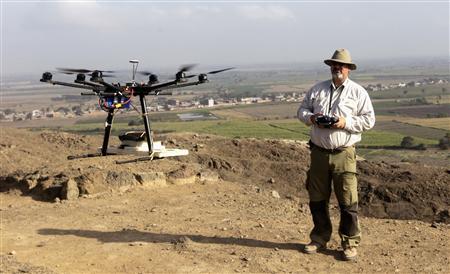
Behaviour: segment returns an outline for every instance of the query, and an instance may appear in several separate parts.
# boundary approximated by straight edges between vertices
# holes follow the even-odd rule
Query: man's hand
[[[323,126],[318,125],[316,122],[316,117],[324,114],[320,113],[317,113],[315,114],[314,114],[310,116],[310,120],[312,124],[318,126],[319,128],[323,128]]]
[[[330,127],[334,128],[339,129],[344,129],[346,124],[346,120],[345,118],[341,116],[341,118],[340,116],[338,121],[339,122],[337,122]]]

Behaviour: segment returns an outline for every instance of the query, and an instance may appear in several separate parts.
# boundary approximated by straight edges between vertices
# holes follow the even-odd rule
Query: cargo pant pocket
[[[333,178],[335,193],[339,203],[346,206],[350,206],[358,203],[358,199],[357,182],[356,173],[352,172],[341,172],[343,173],[334,174]]]

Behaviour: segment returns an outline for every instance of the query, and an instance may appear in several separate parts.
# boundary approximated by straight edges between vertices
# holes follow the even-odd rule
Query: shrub
[[[407,136],[403,138],[401,142],[400,146],[404,148],[412,148],[414,145],[414,138],[410,136]]]
[[[445,150],[449,149],[450,145],[450,133],[447,133],[444,137],[439,140],[439,145],[438,143],[439,148]]]

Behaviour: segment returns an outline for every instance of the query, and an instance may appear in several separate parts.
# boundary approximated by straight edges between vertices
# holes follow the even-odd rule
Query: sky
[[[152,70],[163,68],[177,68],[182,64],[199,64],[210,67],[255,65],[262,64],[323,62],[338,48],[348,48],[354,61],[406,58],[449,58],[449,1],[246,1],[70,1],[13,1],[1,0],[1,75],[51,70],[59,67],[109,69],[126,69],[130,67],[128,62],[131,58],[140,60],[140,68]]]

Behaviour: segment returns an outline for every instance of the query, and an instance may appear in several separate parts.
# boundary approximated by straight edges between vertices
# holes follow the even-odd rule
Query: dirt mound
[[[52,132],[48,131],[40,132],[33,132],[21,129],[7,128],[0,128],[0,158],[2,162],[0,166],[0,174],[2,175],[18,171],[32,172],[38,169],[51,166],[54,167],[60,165],[67,166],[67,156],[71,155],[84,153],[95,150],[101,144],[101,140],[96,136],[83,136],[59,132]]]
[[[305,199],[304,183],[309,165],[309,150],[304,142],[296,141],[270,140],[246,139],[233,139],[214,136],[200,136],[196,135],[188,136],[183,136],[179,135],[175,137],[179,146],[187,146],[193,149],[189,156],[178,159],[183,162],[190,163],[194,162],[199,164],[206,168],[216,171],[220,176],[224,180],[255,184],[263,187],[276,189],[280,193],[285,196],[299,196]]]
[[[436,167],[429,167],[416,164],[389,164],[384,162],[376,163],[364,161],[359,163],[358,168],[360,173],[359,182],[360,192],[359,190],[360,203],[363,214],[370,216],[381,218],[406,219],[417,219],[449,223],[448,213],[450,197],[450,175],[447,169]]]
[[[124,191],[134,187],[160,187],[170,184],[183,184],[199,182],[215,181],[219,179],[257,186],[262,192],[275,190],[283,197],[299,200],[302,204],[308,200],[304,184],[309,166],[309,150],[304,143],[296,141],[245,139],[233,139],[214,136],[191,134],[174,134],[155,137],[156,140],[163,140],[167,147],[188,148],[190,152],[189,156],[120,165],[115,164],[116,160],[134,156],[113,156],[79,159],[68,161],[67,156],[95,151],[101,143],[101,136],[81,136],[59,132],[32,132],[14,129],[3,130],[0,144],[2,165],[0,171],[0,191],[14,194],[29,195],[40,200],[70,199],[85,195],[92,195],[113,190]],[[364,161],[358,163],[361,211],[364,215],[381,218],[414,219],[449,223],[448,215],[450,196],[450,173],[442,168],[424,166],[417,164],[393,164]]]
[[[309,150],[302,142],[273,140],[241,139],[232,139],[213,137],[194,136],[194,139],[178,139],[184,144],[189,143],[195,150],[190,159],[184,157],[182,161],[196,161],[201,164],[217,171],[221,177],[227,180],[257,184],[262,187],[273,188],[286,197],[298,196],[302,202],[307,200],[307,194],[304,185],[309,164]],[[358,165],[359,179],[359,196],[362,215],[380,218],[405,219],[415,219],[449,223],[448,213],[450,202],[450,177],[449,170],[439,167],[433,167],[410,163],[392,164],[381,162],[359,161]]]

